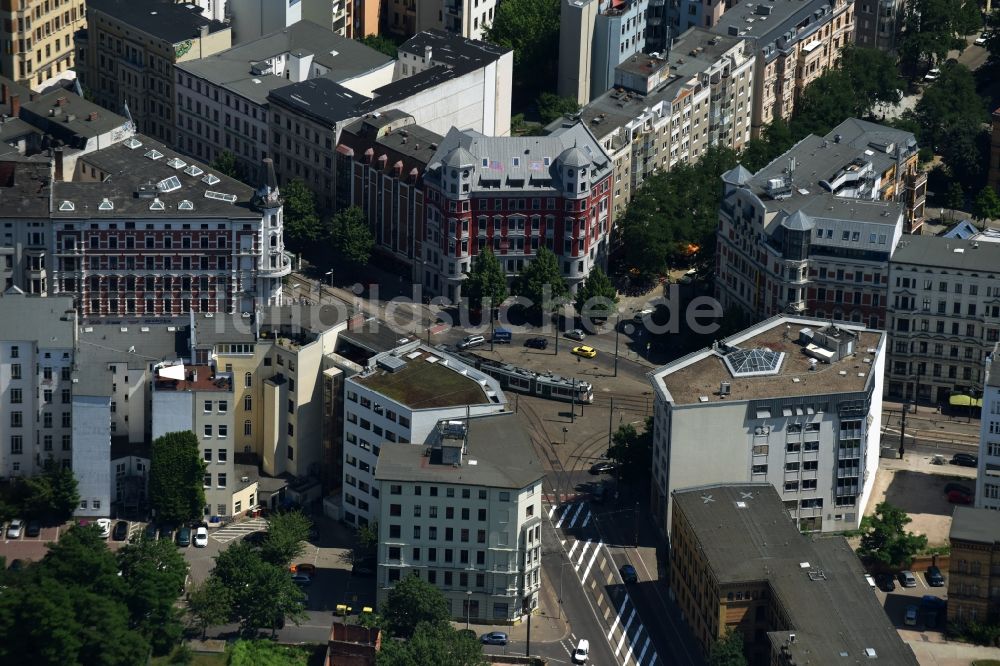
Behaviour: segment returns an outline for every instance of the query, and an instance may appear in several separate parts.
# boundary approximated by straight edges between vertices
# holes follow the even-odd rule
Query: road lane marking
[[[610,630],[607,636],[607,640],[610,641],[614,632],[618,625],[621,620],[622,615],[628,602],[628,598],[626,597],[625,601],[622,605],[621,609],[617,611],[615,620],[612,625]]]
[[[572,560],[573,555],[576,549],[580,544],[580,541],[575,541],[572,546],[568,554],[568,557]]]
[[[575,520],[575,516],[579,514],[579,513],[582,508],[582,503],[580,504],[574,504],[568,505],[568,508],[562,512],[560,519],[556,525],[556,529],[561,528],[564,521],[569,515],[573,510],[574,506],[576,509],[573,520]]]
[[[588,512],[584,521],[581,526],[581,528],[586,528],[589,523],[592,517],[592,512],[588,511]]]
[[[572,529],[576,523],[582,510],[585,508],[585,503],[578,503],[578,509],[575,513],[569,525],[568,524],[568,529]],[[587,512],[589,516],[589,508]]]
[[[579,572],[580,567],[592,542],[589,538],[581,551],[580,557],[579,561],[575,563],[575,567],[574,568],[576,572]]]
[[[548,519],[551,521],[552,517],[556,511],[558,507],[556,505],[552,505],[549,511],[548,515]]]
[[[615,651],[615,657],[618,657],[620,653],[625,641],[628,637],[628,630],[636,614],[636,610],[634,607],[627,621],[622,628],[622,634]]]
[[[593,553],[589,562],[583,574],[582,578],[585,580],[589,574],[598,555],[599,555],[603,542],[599,542]]]
[[[643,646],[637,659],[637,664],[641,665],[650,645],[651,639],[647,632],[646,640]]]

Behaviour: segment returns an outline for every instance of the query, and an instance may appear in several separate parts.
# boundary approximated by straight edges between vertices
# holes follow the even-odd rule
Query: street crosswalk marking
[[[584,521],[581,526],[583,528],[587,527],[591,519],[593,514],[588,510],[587,514]]]
[[[622,614],[624,613],[626,605],[629,602],[627,597],[621,608],[617,611],[615,619],[607,636],[607,640],[610,641],[614,633],[614,632],[621,620]]]
[[[574,542],[568,554],[568,558],[572,560],[574,552],[575,552],[576,548],[580,545],[580,541],[574,541]]]
[[[650,637],[647,632],[647,636],[643,646],[637,659],[637,663],[641,664],[647,652],[651,642]]]
[[[219,529],[211,534],[212,538],[221,543],[226,543],[251,533],[265,529],[267,525],[267,520],[260,518],[257,518],[235,523]]]
[[[589,538],[581,551],[579,561],[576,562],[574,568],[575,572],[579,572],[580,568],[588,550],[593,542]]]
[[[604,542],[599,542],[594,550],[590,560],[583,574],[582,578],[586,580],[597,557],[600,552]]]
[[[574,514],[568,526],[568,529],[572,529],[576,523],[579,518],[580,514],[586,507],[585,503],[582,502],[577,504],[577,510]],[[587,514],[589,517],[589,509],[587,509]]]
[[[636,612],[634,608],[633,608],[627,622],[622,627],[622,632],[621,637],[617,645],[614,653],[617,658],[620,653],[628,634],[628,630],[634,617]]]
[[[636,646],[636,644],[640,636],[645,630],[645,627],[639,621],[637,630],[634,633],[629,643],[624,659],[626,662],[633,657],[633,652]]]

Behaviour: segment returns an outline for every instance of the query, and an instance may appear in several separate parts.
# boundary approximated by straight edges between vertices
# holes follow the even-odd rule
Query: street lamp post
[[[467,632],[470,628],[471,604],[471,599],[472,591],[467,589],[466,594],[466,601],[467,617],[466,628]]]
[[[562,614],[563,602],[563,582],[564,580],[563,575],[564,567],[568,566],[573,565],[573,561],[569,562],[565,562],[560,565],[560,576],[559,595],[558,599],[560,610],[560,614]]]
[[[616,320],[615,331],[615,344],[614,367],[614,376],[617,377],[618,373],[619,344],[620,324],[621,314],[619,313]]]

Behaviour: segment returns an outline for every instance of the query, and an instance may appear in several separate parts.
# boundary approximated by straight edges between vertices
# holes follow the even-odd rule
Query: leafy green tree
[[[416,628],[412,636],[407,641],[384,640],[376,661],[377,666],[412,666],[428,664],[439,666],[483,666],[487,663],[483,655],[482,646],[475,638],[462,633],[446,624],[430,624],[422,621]]]
[[[483,308],[485,299],[488,303],[490,308],[496,308],[508,298],[508,290],[506,274],[491,248],[484,246],[473,260],[471,268],[462,284],[462,292],[469,300],[470,306],[474,308]]]
[[[484,31],[485,41],[513,50],[514,82],[533,91],[555,89],[558,59],[560,8],[559,0],[505,0],[497,5],[493,22]]]
[[[559,266],[558,260],[551,250],[543,246],[538,249],[533,261],[528,262],[515,281],[515,290],[518,295],[532,301],[528,309],[537,314],[554,312],[568,295],[568,288]]]
[[[621,480],[630,485],[649,481],[652,462],[652,448],[653,426],[652,417],[647,417],[644,431],[640,433],[632,424],[622,424],[612,436],[612,443],[608,451],[608,458],[618,466]]]
[[[537,101],[538,112],[543,124],[547,124],[565,115],[572,115],[580,110],[580,105],[576,100],[571,97],[560,96],[550,92],[543,92],[539,97]]]
[[[445,625],[450,618],[448,602],[438,588],[415,575],[410,575],[398,582],[390,591],[381,610],[382,615],[390,632],[394,636],[407,639],[413,636],[418,626],[423,623],[434,626]]]
[[[870,117],[878,104],[895,105],[901,100],[905,83],[899,74],[895,57],[888,52],[878,49],[850,46],[841,53],[840,67],[850,83],[855,95],[856,104],[852,108],[858,117]]]
[[[127,666],[146,662],[150,647],[141,632],[131,629],[128,608],[124,601],[125,588],[114,557],[95,528],[73,528],[69,530],[52,546],[44,559],[23,572],[21,577],[0,594],[0,635],[8,638],[0,642],[0,663],[16,665],[26,664]]]
[[[954,179],[964,184],[971,191],[984,182],[988,164],[990,133],[984,126],[964,125],[953,125],[945,128],[939,150],[943,162]]]
[[[628,268],[636,268],[647,280],[663,273],[670,263],[689,263],[693,257],[701,262],[713,258],[718,217],[718,205],[722,192],[721,174],[736,165],[736,156],[730,149],[708,148],[696,164],[680,164],[666,172],[658,171],[647,177],[642,188],[635,193],[620,221],[623,236],[624,258]]]
[[[890,567],[896,567],[908,565],[916,554],[927,547],[927,537],[906,531],[904,527],[913,520],[902,510],[885,501],[877,505],[874,514],[864,517],[861,524],[862,537],[858,554],[862,559],[881,563]]]
[[[946,205],[953,210],[959,210],[964,207],[965,195],[961,184],[957,181],[951,181],[946,197]]]
[[[377,552],[377,548],[379,541],[377,522],[373,522],[359,526],[355,533],[355,542],[352,551],[352,563],[358,563],[375,556]]]
[[[992,186],[986,185],[976,196],[973,207],[975,218],[981,221],[1000,218],[1000,197]]]
[[[205,496],[203,485],[205,464],[200,455],[198,438],[190,431],[167,433],[153,442],[150,467],[149,488],[149,500],[159,522],[176,525],[191,521],[203,515]]]
[[[132,625],[145,635],[157,654],[166,654],[178,641],[182,632],[180,617],[175,604],[183,589],[188,572],[188,566],[183,556],[171,541],[140,538],[117,552],[117,561],[125,586],[124,598],[130,613]]]
[[[366,265],[374,248],[375,241],[370,228],[362,210],[357,207],[351,207],[338,212],[332,220],[331,237],[338,254],[348,263],[358,266]]]
[[[321,238],[323,234],[323,228],[321,219],[317,212],[314,192],[300,179],[296,178],[289,181],[279,189],[283,204],[283,226],[286,244],[291,248],[297,251],[301,251]]]
[[[614,285],[600,266],[595,266],[579,288],[575,296],[575,308],[578,314],[582,315],[586,314],[592,317],[605,318],[611,316],[615,309],[615,305],[618,301],[617,291]]]
[[[227,150],[219,153],[210,166],[214,171],[235,179],[240,179],[241,174],[237,162],[235,154]]]
[[[310,653],[308,646],[292,645],[282,645],[266,640],[241,640],[235,642],[229,656],[228,666],[308,666]]]
[[[246,634],[253,635],[261,628],[276,629],[286,617],[297,623],[305,616],[302,604],[303,593],[292,580],[288,571],[285,567],[265,562],[257,551],[246,543],[232,545],[216,557],[216,564],[213,574],[228,591],[232,605],[232,619],[240,622],[241,627]]]
[[[208,627],[224,624],[232,614],[232,607],[229,590],[224,586],[219,578],[212,576],[189,592],[187,600],[187,608],[193,620],[193,626],[200,630],[203,640],[206,636]]]
[[[954,134],[949,134],[948,129],[964,127],[975,134],[979,133],[987,119],[984,100],[978,95],[972,73],[963,65],[955,63],[947,63],[941,70],[940,78],[925,89],[914,110],[914,117],[920,128],[918,136],[920,144],[928,146],[940,152],[946,139],[950,141],[954,139]]]
[[[398,46],[394,41],[383,35],[374,34],[363,37],[359,41],[367,46],[392,58],[396,59],[398,55]]]
[[[918,74],[923,67],[944,61],[949,50],[965,48],[964,36],[978,30],[982,23],[976,0],[909,0],[906,6],[906,14],[899,49],[900,60],[904,70],[912,75]]]
[[[832,69],[825,72],[805,88],[795,106],[795,111],[790,123],[793,135],[800,138],[810,134],[825,135],[834,127],[844,120],[845,111],[853,115],[858,115],[857,106],[867,104],[855,91],[851,80],[845,71]]]
[[[730,628],[723,637],[714,641],[710,649],[709,666],[747,666],[747,661],[743,651],[744,638],[741,632]]]
[[[50,458],[45,461],[42,474],[24,479],[25,511],[29,516],[58,523],[62,523],[71,518],[79,502],[78,486],[72,469],[63,467]]]
[[[266,536],[261,546],[260,555],[264,561],[283,567],[287,567],[293,559],[299,556],[305,549],[304,543],[307,539],[313,522],[300,511],[288,511],[272,515],[268,523]]]

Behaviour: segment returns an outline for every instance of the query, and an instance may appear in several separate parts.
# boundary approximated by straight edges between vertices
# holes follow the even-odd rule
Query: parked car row
[[[882,590],[886,592],[890,592],[894,591],[896,586],[895,581],[897,577],[901,586],[905,588],[913,588],[917,586],[917,580],[915,574],[911,571],[905,570],[900,572],[894,577],[892,574],[886,573],[877,574],[874,578],[875,584]],[[929,587],[941,587],[945,585],[945,579],[938,566],[929,566],[925,573],[925,578]]]

